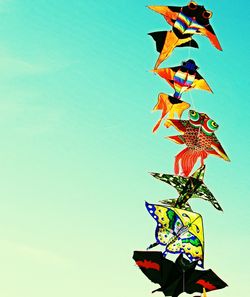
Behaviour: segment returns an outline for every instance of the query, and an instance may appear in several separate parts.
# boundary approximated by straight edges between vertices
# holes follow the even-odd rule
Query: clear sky
[[[176,190],[153,179],[147,172],[152,171],[173,173],[174,156],[183,148],[167,140],[163,136],[178,134],[175,129],[163,129],[154,135],[150,132],[160,114],[151,112],[159,92],[173,93],[171,89],[163,80],[149,72],[158,57],[153,41],[146,33],[170,28],[161,16],[147,9],[145,5],[186,5],[186,1],[142,1],[122,0],[118,1],[62,0],[0,0],[0,124],[1,139],[0,170],[1,181],[0,196],[0,296],[5,297],[87,297],[142,297],[151,296],[151,291],[156,288],[135,266],[132,258],[133,250],[142,250],[154,241],[155,223],[144,208],[144,201],[155,202],[161,199],[176,197]],[[204,36],[195,37],[201,49],[178,48],[164,65],[175,66],[189,57],[193,58],[200,67],[199,71],[212,87],[214,94],[196,90],[183,96],[196,110],[205,112],[220,125],[217,136],[231,159],[231,164],[211,156],[206,160],[207,170],[204,181],[223,207],[225,213],[219,213],[206,201],[192,201],[193,209],[203,215],[205,230],[205,268],[212,268],[230,287],[208,295],[233,297],[246,295],[249,290],[249,213],[249,156],[249,101],[248,96],[249,82],[249,1],[213,1],[198,2],[214,13],[211,23],[223,48],[223,53],[216,50]]]

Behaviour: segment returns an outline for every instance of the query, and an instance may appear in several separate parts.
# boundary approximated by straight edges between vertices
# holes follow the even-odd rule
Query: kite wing
[[[148,6],[148,8],[164,16],[165,19],[172,27],[178,16],[178,15],[182,8],[181,7],[169,6]]]
[[[212,203],[213,206],[218,210],[223,211],[223,210],[219,203],[216,199],[211,192],[204,183],[196,190],[196,191],[192,196],[192,198],[201,198]]]
[[[211,145],[211,148],[208,150],[206,151],[210,154],[212,154],[225,160],[226,161],[230,161],[230,160],[222,146],[219,141],[215,135],[213,135],[213,141]]]
[[[210,269],[208,270],[203,270],[205,271],[200,270],[196,270],[191,273],[191,274],[186,276],[187,278],[186,286],[185,287],[185,291],[190,294],[195,292],[199,292],[202,293],[204,288],[205,288],[206,292],[212,291],[214,290],[221,289],[227,286],[227,284],[221,279]]]
[[[177,217],[181,220],[182,226],[177,234],[176,240],[172,240],[168,243],[166,247],[166,251],[172,253],[184,253],[188,256],[191,261],[198,261],[199,266],[203,267],[204,242],[203,227],[202,217],[199,214],[181,209],[173,208],[174,211]]]
[[[163,292],[165,296],[172,296],[176,297],[183,292],[183,270],[179,268],[179,265],[169,260],[164,258],[161,252],[135,251],[133,257],[137,265],[149,280],[150,279],[152,282],[160,284],[160,288],[151,293],[158,291]]]
[[[192,85],[193,88],[204,90],[211,92],[212,92],[212,90],[204,78],[197,72],[196,75],[195,79]]]
[[[188,180],[189,179],[181,176],[172,175],[168,174],[157,173],[151,172],[150,174],[157,179],[162,181],[170,185],[176,189],[179,193],[183,191]]]
[[[180,209],[153,204],[149,204],[148,202],[145,202],[146,207],[151,216],[154,218],[157,223],[157,226],[155,231],[155,235],[157,243],[166,246],[165,252],[176,253],[184,253],[188,256],[191,261],[195,261],[199,260],[199,265],[203,268],[203,250],[204,242],[203,229],[202,218],[199,214],[192,212]]]
[[[173,262],[164,258],[162,253],[160,252],[148,251],[134,251],[133,258],[135,261],[137,265],[146,276],[149,279],[154,283],[158,283],[162,287],[171,276],[171,272],[172,274],[175,266]]]
[[[210,41],[214,47],[221,51],[222,51],[222,48],[216,35],[214,32],[214,31],[211,25],[208,25],[208,26],[200,28],[199,28],[198,32],[203,35],[209,38]]]
[[[169,31],[159,31],[157,32],[152,32],[147,34],[149,35],[153,38],[156,43],[156,49],[160,54],[164,46],[166,37],[168,32]]]
[[[177,70],[178,72],[179,66],[175,67],[169,68],[162,68],[153,70],[153,72],[157,74],[168,82],[170,86],[174,88],[174,77]]]
[[[184,291],[190,294],[197,292],[211,291],[224,288],[228,285],[214,273],[211,269],[207,270],[195,270],[196,262],[191,263],[181,255],[176,259],[175,263],[169,260],[164,258],[161,252],[135,251],[133,255],[133,258],[137,265],[147,278],[153,282],[159,284],[160,288],[154,291],[162,291],[165,296],[172,296],[176,297]]]

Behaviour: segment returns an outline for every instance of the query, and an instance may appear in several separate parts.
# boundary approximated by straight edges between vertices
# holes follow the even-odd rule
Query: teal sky
[[[170,29],[162,17],[147,9],[145,5],[185,5],[187,1],[122,1],[2,0],[0,6],[0,127],[1,136],[0,173],[1,178],[0,197],[0,294],[4,297],[67,297],[71,296],[106,297],[151,296],[151,291],[157,287],[148,281],[133,263],[132,256],[134,250],[143,250],[154,241],[155,223],[144,208],[144,201],[155,202],[163,198],[176,198],[175,190],[155,180],[149,175],[149,171],[173,173],[174,156],[183,148],[163,138],[165,136],[178,134],[175,129],[163,129],[153,136],[151,129],[159,117],[159,113],[151,113],[159,92],[173,93],[171,89],[163,80],[149,72],[158,57],[153,41],[147,36],[148,32]],[[196,110],[205,112],[220,125],[217,136],[231,159],[231,164],[213,156],[206,159],[207,169],[204,181],[223,207],[224,213],[220,213],[205,201],[192,201],[193,209],[203,215],[205,231],[205,268],[211,268],[228,283],[229,287],[217,292],[209,293],[209,296],[242,296],[249,291],[249,200],[249,144],[249,101],[248,97],[249,79],[249,0],[240,0],[235,3],[231,1],[208,1],[198,2],[214,13],[211,23],[223,48],[223,52],[217,51],[204,36],[195,37],[201,49],[177,49],[164,65],[175,66],[190,57],[194,59],[200,67],[199,71],[212,87],[214,94],[194,90],[191,94],[183,94],[183,100],[188,101]]]

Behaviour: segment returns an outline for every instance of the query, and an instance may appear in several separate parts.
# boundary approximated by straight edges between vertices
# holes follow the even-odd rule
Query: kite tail
[[[189,148],[185,148],[185,149],[181,151],[177,156],[176,154],[174,168],[175,174],[179,174],[180,168],[179,169],[180,164],[178,163],[181,163],[181,169],[182,167],[183,175],[186,177],[188,177],[199,157],[200,159],[201,157],[201,164],[204,165],[204,160],[207,156],[207,153],[203,151],[196,151]]]
[[[150,244],[147,248],[147,250],[151,249],[156,246],[160,244],[156,242],[152,244]]]
[[[153,129],[153,132],[155,132],[159,127],[163,119],[172,107],[172,105],[169,100],[169,96],[167,94],[161,93],[158,96],[158,101],[156,105],[154,106],[153,111],[161,110],[162,112],[162,114],[160,118],[157,122]]]
[[[155,126],[153,128],[153,133],[158,129],[162,121],[163,117],[161,117],[157,122]]]
[[[204,287],[203,289],[203,292],[202,297],[207,297],[206,291]]]

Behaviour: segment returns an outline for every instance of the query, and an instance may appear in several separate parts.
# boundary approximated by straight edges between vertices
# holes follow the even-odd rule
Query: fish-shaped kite
[[[155,41],[157,50],[160,54],[157,61],[155,65],[156,70],[162,62],[168,58],[171,54],[175,47],[183,47],[187,46],[191,47],[198,48],[198,45],[196,41],[192,39],[193,35],[196,34],[203,35],[209,38],[210,42],[219,50],[222,50],[221,46],[211,25],[210,24],[209,20],[212,16],[212,12],[205,9],[205,7],[201,5],[198,5],[195,1],[191,1],[187,6],[180,7],[174,6],[147,6],[152,10],[164,16],[165,20],[172,26],[172,31],[165,31],[155,32],[149,33]]]
[[[223,211],[220,205],[216,199],[207,187],[203,182],[205,170],[205,165],[203,165],[194,172],[191,176],[187,177],[176,175],[156,173],[151,173],[152,176],[174,187],[178,192],[180,196],[176,199],[170,199],[159,201],[168,206],[187,210],[192,211],[192,210],[188,202],[189,199],[194,198],[201,198],[208,201],[218,210]]]
[[[175,174],[179,174],[180,168],[180,164],[182,169],[182,174],[187,177],[189,175],[198,159],[199,157],[201,160],[201,165],[204,165],[204,160],[211,154],[221,158],[227,161],[230,161],[229,158],[218,140],[214,133],[218,128],[218,124],[204,113],[200,113],[191,109],[189,112],[189,120],[167,120],[167,126],[171,125],[179,131],[183,133],[183,135],[172,136],[166,137],[178,144],[186,144],[187,148],[186,148],[176,155],[175,160],[174,170]]]
[[[171,253],[177,254],[184,253],[189,257],[190,261],[198,261],[199,266],[203,267],[204,251],[204,245],[203,224],[201,215],[197,213],[176,208],[170,207],[166,207],[162,205],[152,204],[145,202],[145,205],[150,215],[154,218],[157,223],[155,234],[156,242],[150,245],[148,248],[149,249],[159,244],[165,246],[164,254]]]
[[[174,263],[163,256],[161,252],[155,251],[134,251],[133,258],[136,264],[149,280],[160,285],[160,288],[153,291],[152,293],[157,292],[162,292],[166,296],[178,297],[183,292],[190,294],[197,292],[203,293],[203,297],[205,297],[207,292],[208,292],[224,288],[228,285],[210,269],[206,270],[196,270],[197,261],[191,263],[180,254]]]
[[[156,132],[165,116],[168,114],[167,120],[168,119],[173,119],[176,113],[180,119],[184,111],[190,107],[190,104],[172,96],[168,95],[164,93],[160,93],[158,96],[158,101],[156,105],[154,106],[153,111],[161,110],[162,112],[160,119],[158,120],[153,129],[153,132]],[[165,124],[166,128],[168,126],[167,121]]]
[[[168,119],[173,119],[176,112],[179,118],[181,118],[183,112],[191,106],[188,103],[180,100],[182,93],[188,91],[192,89],[200,89],[212,92],[211,88],[209,86],[203,77],[197,71],[198,67],[193,60],[190,59],[182,63],[183,64],[179,66],[168,68],[164,68],[153,70],[157,74],[168,82],[175,92],[172,96],[162,93],[158,94],[158,101],[153,110],[161,110],[162,112],[161,118],[159,119],[153,129],[153,133],[157,130],[165,116],[169,113]]]

